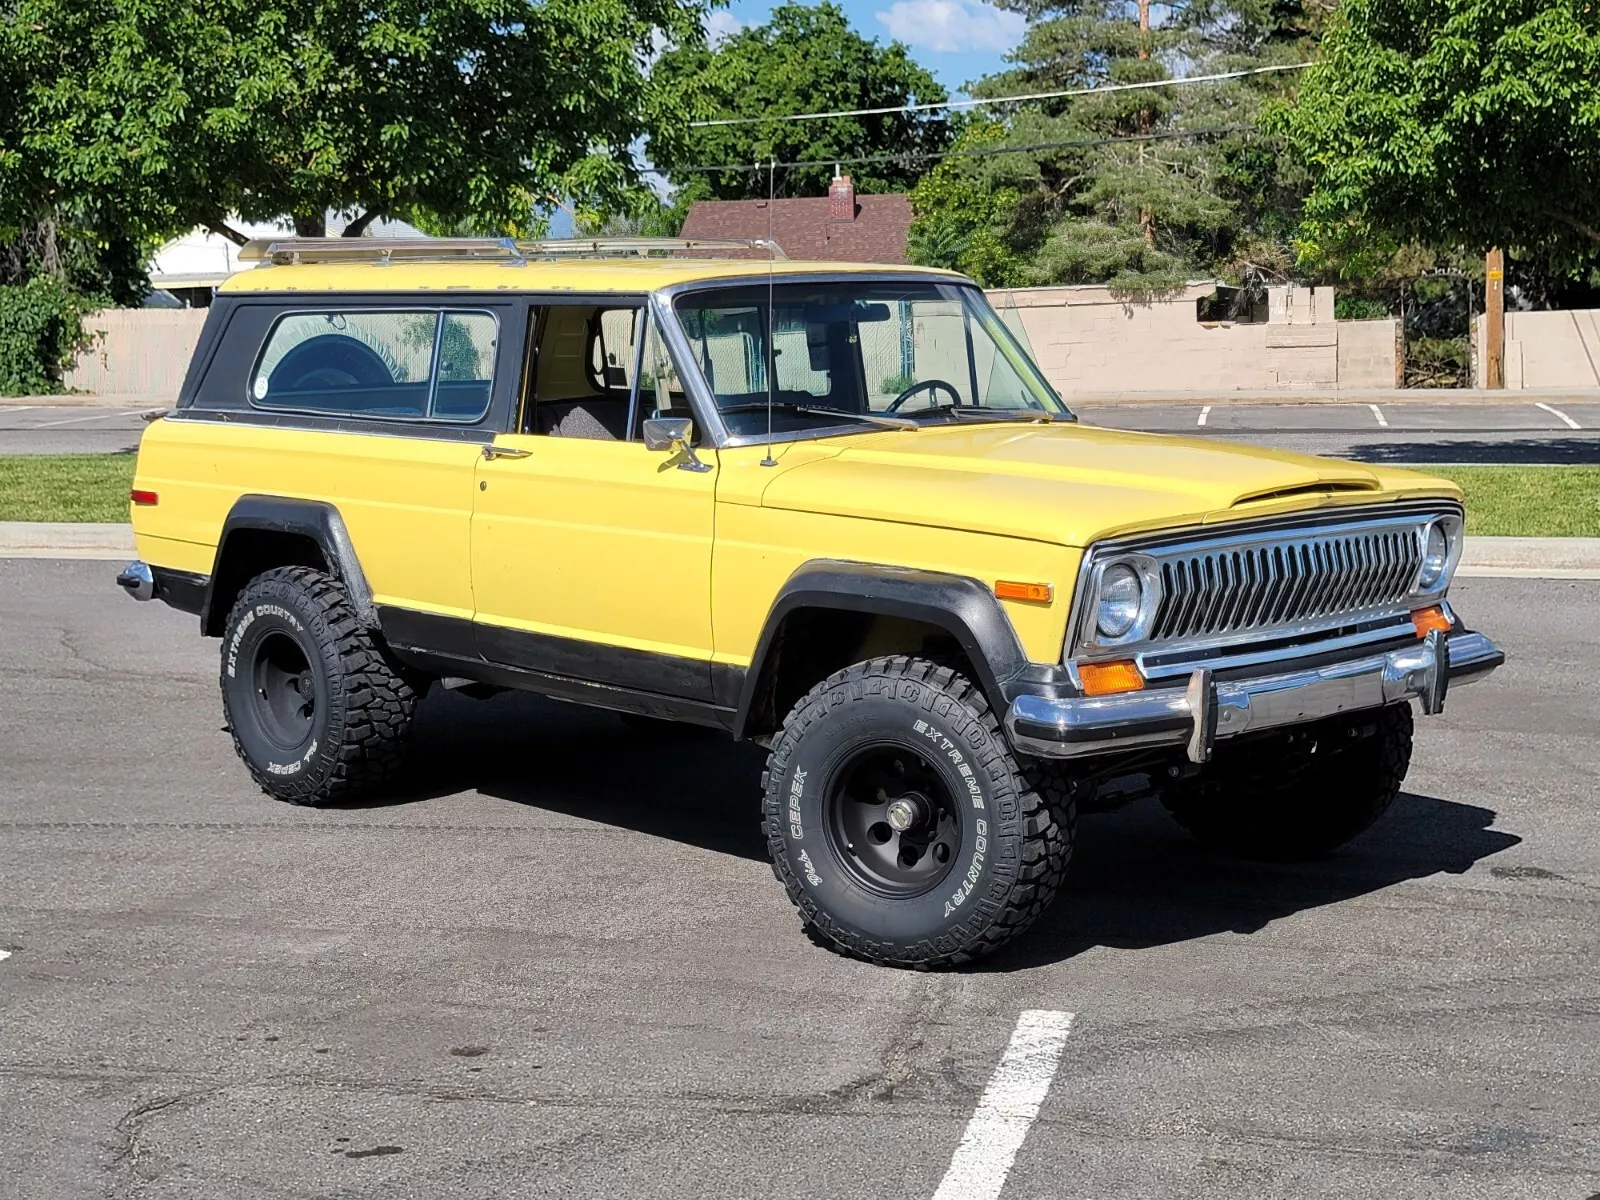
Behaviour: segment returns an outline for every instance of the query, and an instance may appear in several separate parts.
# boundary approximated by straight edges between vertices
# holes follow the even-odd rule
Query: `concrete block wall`
[[[1396,387],[1395,321],[1336,322],[1334,318],[1334,292],[1332,288],[1270,287],[1267,323],[1200,322],[1196,302],[1214,292],[1214,282],[1193,283],[1175,295],[1133,302],[1116,298],[1103,285],[995,290],[988,295],[1001,314],[1024,328],[1045,376],[1065,396],[1092,393]]]
[[[76,366],[65,376],[64,383],[69,390],[111,396],[176,397],[206,318],[205,309],[109,309],[85,317],[85,328],[95,337],[92,347],[79,356]]]
[[[1600,310],[1565,310],[1533,312],[1507,312],[1505,316],[1505,385],[1508,390],[1547,388],[1600,388]],[[1487,378],[1484,362],[1485,319],[1481,314],[1476,318],[1473,338],[1475,379],[1480,383]]]

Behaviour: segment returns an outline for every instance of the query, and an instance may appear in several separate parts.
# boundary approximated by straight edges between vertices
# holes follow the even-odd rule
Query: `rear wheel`
[[[1397,796],[1408,769],[1412,747],[1413,715],[1408,703],[1350,715],[1233,744],[1219,744],[1216,757],[1193,778],[1174,785],[1163,793],[1163,803],[1175,819],[1204,843],[1247,857],[1272,860],[1312,858],[1328,853],[1365,830],[1384,813]]]
[[[924,660],[892,656],[858,664],[832,675],[798,702],[774,740],[764,780],[764,827],[774,867],[810,936],[830,948],[881,964],[928,968],[962,963],[994,951],[1024,930],[1055,897],[1071,854],[1071,813],[1056,814],[1020,772],[980,691],[955,671]]]
[[[271,796],[297,804],[320,805],[353,798],[387,783],[399,767],[420,689],[357,619],[339,580],[310,567],[275,568],[250,580],[229,613],[223,639],[221,687],[227,721],[236,750],[258,784]]]

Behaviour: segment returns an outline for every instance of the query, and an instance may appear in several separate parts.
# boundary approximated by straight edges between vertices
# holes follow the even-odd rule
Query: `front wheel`
[[[1413,714],[1407,703],[1278,732],[1225,748],[1193,778],[1174,785],[1163,794],[1163,803],[1175,820],[1202,841],[1225,852],[1266,860],[1306,859],[1326,854],[1365,830],[1384,813],[1397,796],[1408,769],[1412,750]]]
[[[925,968],[956,965],[989,954],[1023,931],[1055,898],[1070,857],[1073,831],[1071,807],[1055,811],[1023,778],[980,691],[954,671],[917,658],[889,657],[856,664],[831,676],[799,701],[774,741],[764,779],[764,828],[775,871],[811,937],[831,948],[878,964]]]

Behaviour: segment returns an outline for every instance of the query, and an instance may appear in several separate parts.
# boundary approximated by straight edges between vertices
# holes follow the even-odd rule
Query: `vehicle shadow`
[[[1094,946],[1145,949],[1220,933],[1254,934],[1276,919],[1376,892],[1396,884],[1441,873],[1461,874],[1483,859],[1521,843],[1520,837],[1491,827],[1496,815],[1492,809],[1405,791],[1374,827],[1325,859],[1293,863],[1259,863],[1210,851],[1183,832],[1156,803],[1140,803],[1115,813],[1083,818],[1067,883],[1057,901],[1023,937],[978,966],[982,970],[1010,971],[1062,961]]]
[[[1405,792],[1375,828],[1326,859],[1307,863],[1265,864],[1223,856],[1194,842],[1152,801],[1081,819],[1073,865],[1061,897],[1023,937],[975,968],[1006,972],[1067,960],[1092,946],[1147,949],[1224,932],[1252,933],[1281,918],[1440,873],[1461,874],[1481,860],[1520,843],[1519,837],[1493,828],[1494,810],[1440,798]],[[507,694],[484,702],[436,692],[420,709],[415,752],[402,787],[377,804],[406,804],[467,791],[757,861],[766,859],[758,808],[764,750],[714,732],[671,726],[640,732],[614,715],[524,694]]]
[[[1548,436],[1533,438],[1518,437],[1502,440],[1375,441],[1352,445],[1342,456],[1360,461],[1378,464],[1395,463],[1414,464],[1557,465],[1600,464],[1600,438]]]
[[[759,781],[766,751],[750,743],[737,743],[718,731],[663,724],[658,730],[627,726],[618,715],[522,693],[506,693],[482,702],[435,689],[419,709],[411,757],[400,785],[364,807],[406,804],[467,791],[764,862],[767,856],[759,818]]]

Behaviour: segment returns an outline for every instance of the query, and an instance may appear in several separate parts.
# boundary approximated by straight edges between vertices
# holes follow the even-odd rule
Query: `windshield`
[[[773,431],[780,434],[840,425],[839,414],[874,415],[933,421],[970,417],[980,408],[996,415],[1068,416],[1067,410],[977,288],[924,280],[889,282],[780,282],[770,287],[765,281],[689,292],[678,297],[675,308],[697,363],[732,437],[752,437],[766,434],[770,380]]]

